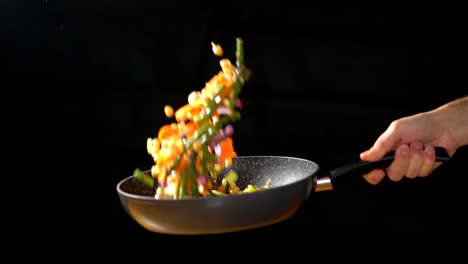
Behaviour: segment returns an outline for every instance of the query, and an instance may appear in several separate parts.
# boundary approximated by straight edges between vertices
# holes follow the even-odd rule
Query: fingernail
[[[425,152],[426,156],[431,158],[434,154],[434,149],[431,147],[426,147]]]
[[[409,151],[409,149],[407,145],[402,145],[399,149],[399,153],[402,155],[408,155]]]
[[[365,180],[371,184],[374,184],[376,180],[375,177],[370,177],[369,174],[364,174],[363,176]]]
[[[374,182],[379,182],[380,180],[380,176],[376,175],[375,174],[372,178]]]
[[[415,150],[419,150],[422,149],[422,144],[420,143],[415,143],[413,146],[413,147]]]

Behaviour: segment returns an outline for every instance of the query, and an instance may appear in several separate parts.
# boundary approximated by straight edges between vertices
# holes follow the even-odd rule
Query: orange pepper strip
[[[162,140],[176,134],[176,136],[179,132],[177,126],[172,126],[171,124],[167,124],[163,126],[159,129],[158,136],[159,142],[162,142]]]
[[[199,115],[202,110],[203,106],[202,104],[193,106],[189,104],[187,104],[183,106],[176,111],[175,116],[176,120],[179,122],[186,119],[193,120],[193,116],[195,116]]]
[[[224,85],[225,87],[223,91],[220,95],[221,99],[223,99],[229,94],[232,89],[232,84],[231,80],[229,80],[224,72],[220,71],[217,75],[213,76],[210,80],[202,90],[202,93],[206,93],[212,96],[213,96],[218,93],[218,90],[217,90],[220,86]]]
[[[187,168],[189,163],[189,159],[187,154],[186,154],[182,157],[181,161],[176,169],[177,171],[181,173],[183,170]]]
[[[191,137],[198,128],[198,124],[195,122],[188,122],[182,126],[182,132],[186,135]]]
[[[223,99],[227,97],[231,91],[232,89],[232,84],[230,80],[228,80],[224,74],[223,72],[222,76],[220,73],[220,81],[223,85],[224,83],[225,88],[220,95],[221,99]]]
[[[219,143],[220,145],[221,150],[221,154],[220,159],[219,157],[220,162],[224,162],[225,160],[234,156],[235,154],[233,146],[233,141],[231,137],[228,137]]]
[[[164,162],[175,159],[177,156],[177,150],[175,146],[174,147],[170,147],[162,148],[159,153],[159,155],[157,161],[158,164]]]

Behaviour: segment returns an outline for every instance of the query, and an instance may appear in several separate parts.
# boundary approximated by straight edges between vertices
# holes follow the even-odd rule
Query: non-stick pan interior
[[[318,164],[300,158],[286,157],[258,156],[245,156],[243,157],[238,157],[233,160],[233,166],[223,172],[220,178],[231,169],[235,170],[239,176],[238,186],[244,189],[247,185],[251,184],[257,187],[264,187],[269,179],[271,182],[271,187],[278,187],[302,180],[314,174],[318,169]]]

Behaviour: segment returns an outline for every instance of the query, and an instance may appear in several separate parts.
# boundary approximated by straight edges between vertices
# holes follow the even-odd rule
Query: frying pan
[[[264,187],[267,181],[271,179],[271,188],[256,192],[235,195],[200,197],[175,200],[154,198],[154,191],[131,176],[124,179],[117,184],[117,191],[122,205],[127,213],[140,225],[151,232],[179,235],[192,235],[224,233],[245,230],[273,224],[291,218],[310,195],[312,191],[319,192],[333,189],[332,182],[336,177],[352,172],[362,174],[370,171],[375,168],[385,168],[394,160],[394,151],[378,161],[374,162],[358,161],[348,163],[330,171],[321,170],[318,164],[312,161],[300,158],[283,156],[243,156],[234,158],[232,167],[239,175],[238,185],[242,190],[249,184],[259,187]],[[449,160],[449,156],[443,148],[436,148],[436,161],[444,162]],[[219,178],[224,176],[225,170]]]

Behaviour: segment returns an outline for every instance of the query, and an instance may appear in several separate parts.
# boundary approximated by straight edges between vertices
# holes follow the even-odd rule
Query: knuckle
[[[391,122],[389,126],[389,130],[392,131],[396,131],[400,130],[402,121],[400,120],[395,120]]]

